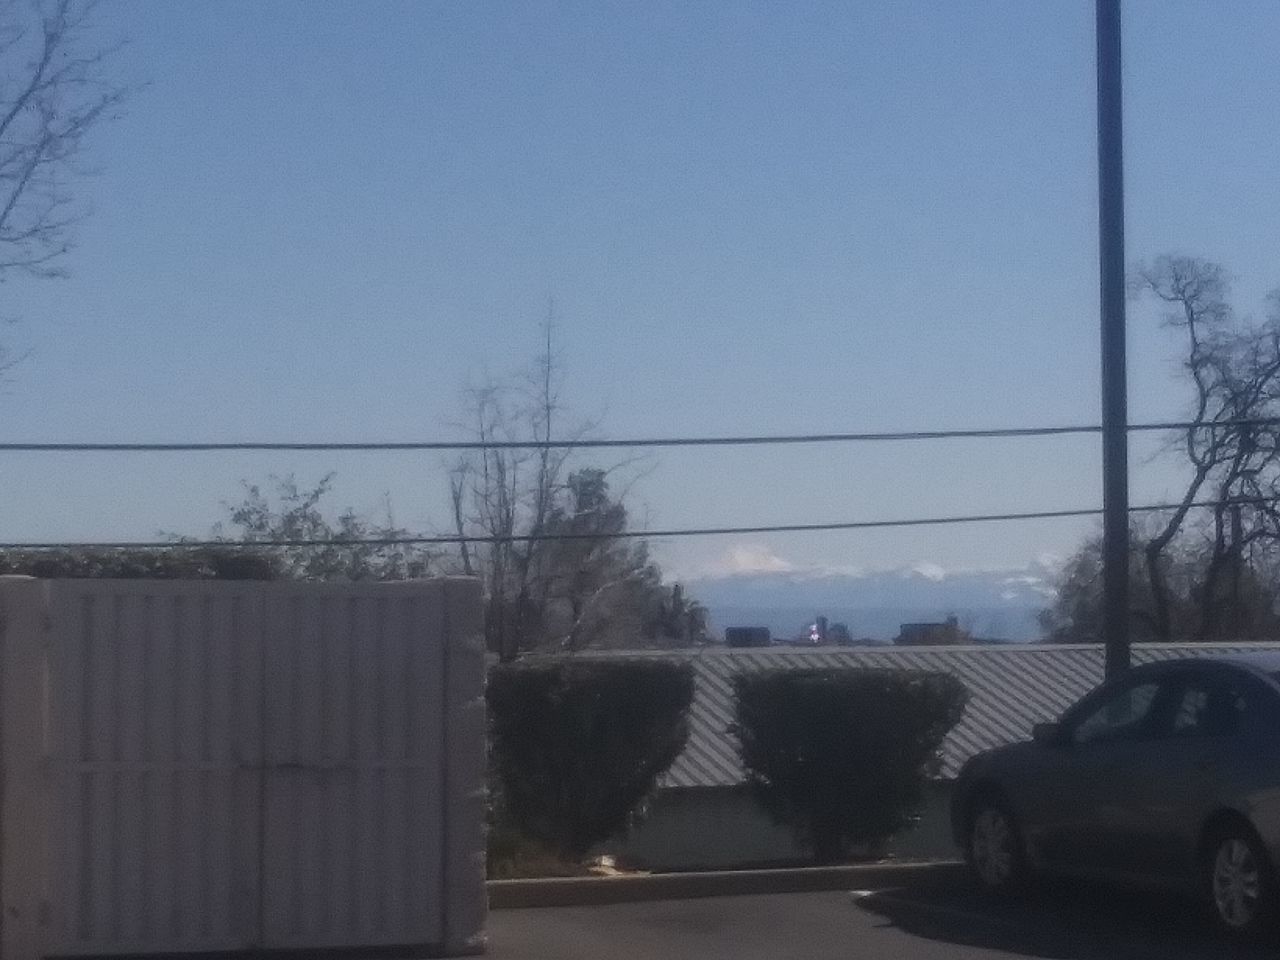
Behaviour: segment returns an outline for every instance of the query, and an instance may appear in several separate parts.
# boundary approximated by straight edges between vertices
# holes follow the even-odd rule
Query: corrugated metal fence
[[[478,585],[466,579],[359,585],[135,581],[12,581],[0,582],[3,629],[0,754],[4,777],[0,887],[3,960],[53,955],[324,947],[400,946],[440,953],[466,952],[483,944],[483,662]]]

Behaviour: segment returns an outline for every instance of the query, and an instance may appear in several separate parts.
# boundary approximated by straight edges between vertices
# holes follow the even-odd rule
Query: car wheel
[[[974,806],[967,835],[966,858],[972,871],[984,888],[995,893],[1008,893],[1021,886],[1027,875],[1025,850],[1018,824],[1007,806],[997,800],[978,800]]]
[[[1205,868],[1208,898],[1219,926],[1232,935],[1246,937],[1256,935],[1270,926],[1274,915],[1274,901],[1276,890],[1272,868],[1265,852],[1253,832],[1243,825],[1229,825],[1214,833],[1206,851]]]

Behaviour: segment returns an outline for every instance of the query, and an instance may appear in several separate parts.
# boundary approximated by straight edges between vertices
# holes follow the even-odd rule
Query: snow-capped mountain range
[[[962,627],[978,638],[1028,642],[1041,638],[1036,615],[1053,601],[1054,559],[1046,558],[1021,569],[952,571],[927,562],[892,570],[868,572],[819,568],[802,569],[779,563],[774,568],[720,572],[687,580],[688,591],[709,609],[716,632],[728,626],[768,626],[776,638],[797,636],[818,614],[847,625],[854,637],[889,642],[904,622],[940,621],[953,614]]]

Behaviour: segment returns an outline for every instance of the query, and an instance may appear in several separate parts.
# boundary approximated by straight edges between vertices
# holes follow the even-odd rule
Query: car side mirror
[[[1056,722],[1041,722],[1034,725],[1032,729],[1032,737],[1035,742],[1044,746],[1057,747],[1065,745],[1062,725]]]

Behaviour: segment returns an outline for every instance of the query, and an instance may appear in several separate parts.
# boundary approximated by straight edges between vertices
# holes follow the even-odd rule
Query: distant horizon
[[[747,606],[709,606],[713,633],[721,638],[728,627],[767,627],[773,641],[802,640],[807,623],[813,623],[815,615],[826,616],[832,624],[843,623],[848,627],[854,643],[869,641],[879,644],[891,643],[904,623],[943,623],[948,615],[935,607],[863,607],[828,605],[801,616],[806,607],[789,607]],[[974,642],[1034,642],[1044,638],[1044,633],[1034,622],[1035,611],[1026,611],[1028,617],[1014,629],[1001,635],[988,633],[982,626],[990,618],[1001,617],[1003,622],[1010,623],[1009,611],[988,608],[952,611],[962,625],[967,621],[976,627],[970,630]]]
[[[1039,612],[1051,604],[1055,594],[1049,569],[1031,566],[999,571],[946,572],[933,565],[919,565],[879,571],[807,571],[785,570],[739,572],[683,581],[692,596],[707,607],[717,632],[729,626],[765,626],[777,637],[798,636],[819,614],[848,627],[854,639],[870,638],[884,643],[896,636],[903,622],[941,622],[955,615],[961,628],[982,639],[1021,641],[1037,639],[1043,634],[1037,619]]]

